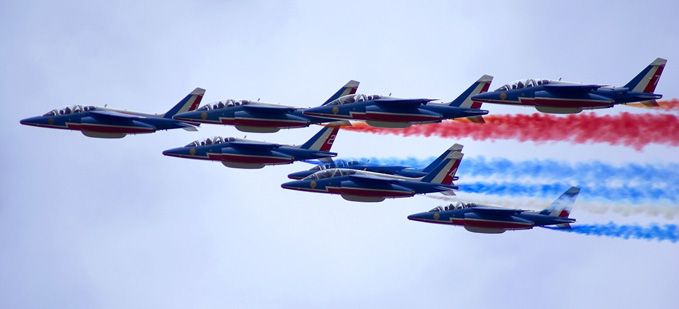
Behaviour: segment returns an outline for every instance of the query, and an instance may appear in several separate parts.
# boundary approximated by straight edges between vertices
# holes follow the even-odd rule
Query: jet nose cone
[[[427,214],[421,213],[416,213],[418,214],[413,214],[408,216],[407,219],[414,221],[422,221],[426,215]]]
[[[28,118],[20,120],[20,124],[25,125],[30,125],[34,126],[42,124],[43,124],[47,121],[43,118],[45,117],[32,117]]]
[[[309,175],[311,174],[307,171],[299,171],[301,172],[297,172],[289,174],[288,173],[288,178],[298,180],[300,180]]]
[[[179,156],[187,154],[187,152],[185,148],[183,147],[178,147],[180,148],[175,148],[166,150],[161,153],[166,156],[170,156],[179,157]]]
[[[308,182],[302,181],[292,181],[281,184],[283,185],[280,186],[285,189],[298,190],[301,188],[306,187],[304,186],[308,187],[309,186],[305,184]]]

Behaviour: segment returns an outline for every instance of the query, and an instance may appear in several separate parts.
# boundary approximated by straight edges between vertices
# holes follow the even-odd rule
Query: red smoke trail
[[[545,142],[552,141],[565,141],[573,143],[607,143],[613,145],[622,145],[634,148],[638,150],[651,143],[665,144],[674,146],[679,145],[679,118],[672,114],[633,114],[624,112],[616,115],[598,115],[594,113],[584,113],[562,116],[539,113],[528,115],[519,114],[515,115],[496,115],[484,116],[486,124],[479,124],[467,122],[448,121],[435,124],[416,125],[403,129],[391,129],[370,127],[364,123],[358,123],[344,129],[352,131],[379,134],[393,134],[405,136],[438,136],[446,138],[455,138],[466,137],[478,140],[517,139],[521,141]]]

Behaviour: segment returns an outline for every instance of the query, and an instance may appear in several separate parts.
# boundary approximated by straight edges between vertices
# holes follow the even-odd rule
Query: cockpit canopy
[[[356,174],[356,170],[337,168],[333,168],[331,169],[321,170],[314,173],[302,179],[305,180],[316,180],[334,177],[351,175]]]
[[[472,207],[475,205],[474,203],[458,201],[456,201],[446,206],[438,206],[429,211],[430,212],[438,212],[445,211],[462,209]]]
[[[362,102],[375,100],[381,98],[381,96],[377,95],[353,94],[355,95],[349,95],[343,96],[327,104],[328,105],[337,105],[348,104],[358,102]]]
[[[186,147],[193,147],[211,145],[219,144],[236,141],[237,139],[238,138],[231,137],[223,138],[219,136],[213,136],[215,137],[208,138],[201,140],[197,140],[190,143],[185,146]]]
[[[206,111],[219,109],[249,104],[253,102],[246,100],[239,100],[227,99],[229,100],[222,101],[216,102],[218,103],[207,104],[199,108],[198,111]]]
[[[95,106],[88,106],[75,105],[67,107],[60,109],[56,109],[46,113],[42,116],[50,116],[65,115],[75,113],[79,113],[81,112],[95,110]]]
[[[317,165],[310,169],[310,171],[316,172],[317,171],[329,169],[334,168],[350,167],[358,164],[361,162],[355,161],[338,160],[333,163],[326,163]]]
[[[546,80],[542,80],[528,79],[524,81],[519,81],[509,84],[507,84],[495,90],[496,91],[505,91],[526,88],[540,86],[548,84],[552,82],[553,81]]]

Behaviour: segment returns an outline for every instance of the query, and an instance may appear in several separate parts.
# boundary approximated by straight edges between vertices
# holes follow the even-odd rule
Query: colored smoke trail
[[[363,123],[357,123],[352,126],[345,127],[346,130],[378,134],[393,134],[405,136],[438,136],[446,138],[457,138],[466,137],[478,140],[517,139],[522,142],[529,141],[537,142],[564,141],[578,144],[587,143],[607,143],[613,145],[623,145],[640,150],[645,146],[652,143],[665,144],[674,146],[679,145],[679,117],[672,114],[633,114],[625,112],[615,115],[598,115],[594,113],[583,113],[564,116],[557,116],[549,114],[537,113],[529,115],[496,115],[484,116],[486,124],[480,124],[465,122],[448,121],[436,124],[416,125],[402,129],[375,128]]]
[[[474,157],[470,158],[464,158],[459,167],[458,175],[467,176],[479,176],[483,177],[498,176],[557,179],[564,182],[572,181],[580,183],[607,183],[613,180],[620,180],[625,183],[636,182],[652,184],[666,183],[675,186],[679,185],[679,164],[668,163],[664,164],[628,164],[617,166],[595,161],[576,163],[570,163],[562,161],[550,160],[513,161],[501,158]],[[343,161],[359,161],[377,165],[397,165],[418,168],[422,168],[432,162],[435,158],[422,159],[412,158],[380,158],[372,157],[368,158],[348,159]]]
[[[656,240],[660,241],[667,240],[673,242],[679,241],[679,230],[675,224],[666,224],[664,225],[652,224],[648,226],[635,225],[620,225],[610,222],[607,224],[574,224],[571,229],[545,227],[549,229],[580,234],[611,237],[627,239],[637,239]]]
[[[648,187],[629,186],[613,187],[608,187],[596,185],[592,186],[580,186],[582,190],[580,196],[584,199],[603,199],[613,201],[622,201],[636,203],[647,201],[664,201],[677,204],[679,201],[679,190],[674,188],[664,189],[660,189]],[[526,196],[546,198],[547,197],[557,197],[568,188],[562,184],[531,184],[509,183],[489,183],[477,182],[475,183],[463,183],[459,184],[459,190],[463,192],[504,196]]]

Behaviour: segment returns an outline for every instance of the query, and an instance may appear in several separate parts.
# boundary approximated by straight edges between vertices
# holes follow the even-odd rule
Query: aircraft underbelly
[[[531,229],[534,225],[534,223],[530,221],[514,217],[490,218],[483,216],[483,217],[472,213],[468,213],[462,218],[456,218],[452,219],[452,224],[462,225],[468,229],[470,228],[478,230],[488,229],[489,230],[504,230]]]
[[[375,196],[365,196],[346,194],[341,194],[342,198],[348,201],[359,202],[381,202],[385,200],[386,199],[385,197]]]
[[[410,197],[414,195],[414,192],[393,188],[373,188],[350,186],[331,187],[327,187],[329,193],[333,193],[337,194],[355,196],[369,197],[376,198],[374,197],[389,198]]]
[[[78,130],[83,131],[83,134],[90,136],[89,134],[94,137],[104,137],[108,135],[112,136],[116,136],[122,134],[132,134],[151,133],[155,132],[155,128],[148,126],[137,126],[132,124],[128,125],[100,124],[98,123],[67,123],[69,129]]]
[[[309,125],[310,121],[301,117],[289,115],[282,115],[278,117],[274,117],[265,115],[255,115],[245,112],[236,112],[233,118],[221,118],[220,121],[224,124],[233,125],[244,129],[259,130],[256,128],[294,128],[305,127]],[[264,132],[268,133],[270,131],[263,131],[245,131],[247,132]],[[240,129],[239,130],[244,131]]]
[[[215,160],[224,162],[228,162],[230,164],[262,164],[267,165],[288,164],[294,161],[293,157],[270,155],[240,154],[234,153],[228,153],[214,154],[210,153],[209,156],[211,160]]]
[[[405,128],[410,126],[413,124],[410,122],[397,122],[385,121],[367,120],[366,123],[371,126],[375,127],[386,128]]]
[[[606,108],[611,106],[611,100],[583,99],[581,99],[573,98],[574,99],[562,98],[536,97],[534,98],[521,98],[521,103],[528,105],[542,106],[546,107],[563,108]]]

